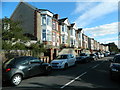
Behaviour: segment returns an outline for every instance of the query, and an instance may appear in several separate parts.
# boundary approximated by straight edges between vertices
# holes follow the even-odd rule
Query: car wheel
[[[22,80],[22,76],[19,74],[17,74],[13,76],[11,80],[11,84],[14,86],[16,86],[20,84]]]
[[[68,68],[68,64],[67,63],[64,65],[64,69],[67,69]]]

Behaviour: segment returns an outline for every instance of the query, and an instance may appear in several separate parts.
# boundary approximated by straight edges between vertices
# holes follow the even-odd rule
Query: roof
[[[35,10],[39,9],[26,2],[20,2],[25,4],[26,4],[26,5]]]
[[[31,9],[36,10],[37,10],[37,8],[25,2],[20,2],[15,9],[10,18],[12,18],[12,17],[17,10],[20,5],[24,4],[31,8]]]
[[[82,31],[82,28],[78,28],[78,31]]]
[[[34,10],[43,11],[48,11],[53,14],[55,14],[50,11],[46,9],[39,9],[26,2],[20,2],[17,6],[12,15],[11,14],[11,18],[15,12],[20,5],[22,4],[26,5],[30,8]]]
[[[74,23],[72,23],[71,26],[72,27],[76,24]]]
[[[39,9],[37,10],[44,11],[48,11],[53,14],[54,14],[54,13],[46,9]]]
[[[67,19],[69,18],[63,18],[58,20],[59,22],[63,22]]]

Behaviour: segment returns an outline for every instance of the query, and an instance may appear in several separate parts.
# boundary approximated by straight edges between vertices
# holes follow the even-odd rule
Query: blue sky
[[[102,43],[116,42],[114,43],[118,44],[118,25],[117,27],[118,21],[118,3],[112,2],[106,2],[102,1],[104,2],[27,2],[30,4],[38,8],[45,9],[47,9],[56,14],[59,14],[60,16],[60,18],[68,17],[68,18],[70,22],[71,23],[75,22],[76,23],[78,27],[83,28],[84,31],[86,35],[90,36],[88,37],[96,38],[94,39]],[[15,9],[19,2],[3,2],[2,5],[2,19],[5,15],[6,16],[9,18]]]

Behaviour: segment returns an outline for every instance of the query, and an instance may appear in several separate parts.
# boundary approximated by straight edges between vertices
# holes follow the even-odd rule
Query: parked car
[[[100,53],[98,52],[94,53],[96,54],[98,59],[102,58],[101,57]]]
[[[109,61],[111,61],[110,68],[110,73],[111,79],[114,79],[119,77],[120,79],[120,54],[118,55],[117,55],[111,60]]]
[[[52,60],[51,63],[52,69],[65,69],[76,64],[76,59],[74,55],[72,54],[60,54],[62,55],[58,55],[56,59]]]
[[[104,57],[107,57],[108,55],[108,53],[104,52]]]
[[[106,51],[108,57],[110,54],[110,52],[108,51]]]
[[[97,55],[95,54],[90,54],[91,61],[92,60],[97,60]]]
[[[117,53],[113,52],[110,52],[110,55],[115,55]]]
[[[100,53],[101,56],[99,57],[103,58],[104,56],[104,54],[102,53]]]
[[[29,56],[23,56],[15,58],[9,60],[4,63],[3,62],[2,71],[2,76],[3,82],[6,81],[7,81],[11,84],[15,86],[19,85],[21,83],[22,79],[27,78],[31,76],[37,75],[40,74],[47,74],[51,71],[51,67],[50,64],[46,63],[43,63],[42,61],[37,58]]]
[[[90,55],[85,53],[81,53],[80,55],[76,57],[76,61],[78,62],[87,63],[85,62],[90,62],[91,60]]]

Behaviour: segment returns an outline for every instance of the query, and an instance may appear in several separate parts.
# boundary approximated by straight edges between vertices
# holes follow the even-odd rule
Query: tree
[[[6,17],[2,19],[2,49],[8,50],[9,49],[25,49],[25,45],[18,42],[23,41],[27,41],[30,39],[28,38],[27,37],[23,35],[23,30],[20,26],[21,23],[17,21],[13,21],[8,18],[6,18]],[[11,43],[14,43],[17,42],[15,46],[14,44],[13,47]]]
[[[34,56],[38,57],[39,55],[40,54],[45,52],[46,50],[44,46],[45,45],[38,42],[37,43],[31,44],[29,48],[31,51],[32,49],[33,55]]]
[[[118,53],[119,51],[118,46],[117,48],[117,44],[116,46],[114,42],[112,43],[107,44],[109,45],[109,49],[111,53],[112,52]]]

